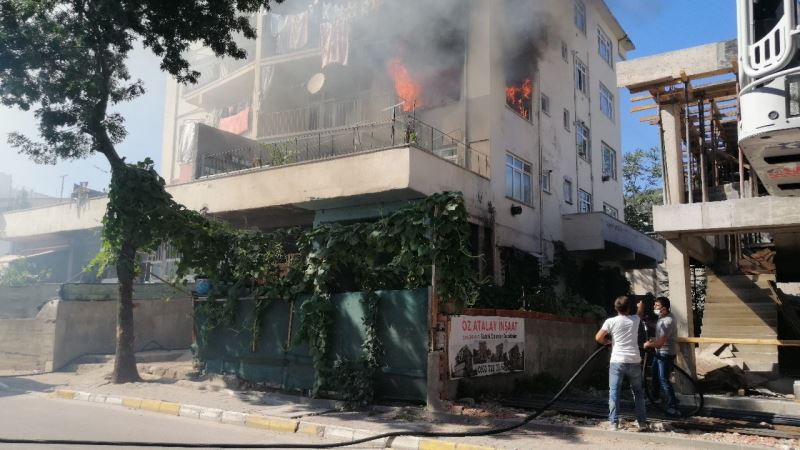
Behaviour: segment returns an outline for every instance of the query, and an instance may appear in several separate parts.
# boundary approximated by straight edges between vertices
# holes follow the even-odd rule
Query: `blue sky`
[[[37,124],[31,112],[25,112],[0,105],[0,172],[12,173],[14,187],[33,189],[41,193],[56,197],[60,194],[62,175],[67,175],[64,181],[64,195],[71,193],[73,183],[88,181],[91,188],[101,190],[107,187],[110,180],[108,173],[108,164],[104,157],[98,156],[73,162],[63,162],[56,165],[38,165],[29,160],[26,156],[20,155],[6,143],[6,136],[13,130],[37,139]],[[159,60],[148,51],[138,48],[130,54],[129,66],[133,77],[142,79],[145,84],[146,93],[132,102],[120,105],[115,109],[125,117],[129,137],[118,147],[118,151],[130,161],[139,161],[148,156],[160,164],[160,155],[166,77],[159,69]]]
[[[677,49],[735,38],[735,0],[605,0],[638,48],[628,55],[630,59]],[[102,157],[51,166],[36,165],[25,157],[18,154],[5,143],[5,136],[13,130],[35,137],[36,126],[32,115],[0,106],[0,171],[13,173],[15,186],[33,188],[42,193],[54,196],[59,195],[62,175],[67,175],[65,182],[65,193],[69,193],[73,182],[89,181],[92,188],[103,189],[108,185],[107,163]],[[158,60],[147,51],[137,50],[132,53],[130,64],[132,74],[145,82],[147,93],[135,101],[122,106],[118,110],[125,115],[129,134],[128,139],[119,146],[119,151],[131,161],[137,161],[149,156],[160,164],[165,77],[158,67]],[[620,91],[620,112],[624,152],[659,145],[656,127],[639,123],[641,115],[628,113],[632,105],[627,91]]]
[[[736,34],[736,15],[735,0],[605,0],[635,44],[637,49],[627,55],[629,59],[735,38]],[[623,151],[627,152],[640,148],[647,148],[660,145],[656,127],[638,122],[646,113],[633,114],[629,112],[633,105],[627,90],[620,90],[620,101]]]

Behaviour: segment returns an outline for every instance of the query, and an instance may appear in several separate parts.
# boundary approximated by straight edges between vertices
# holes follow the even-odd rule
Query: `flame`
[[[532,84],[532,80],[529,78],[522,81],[522,83],[510,85],[506,87],[506,101],[509,106],[526,119],[530,119],[531,102],[533,90]]]
[[[389,73],[394,82],[396,92],[400,100],[404,102],[401,107],[403,111],[407,112],[417,107],[423,106],[421,102],[422,87],[410,74],[408,70],[399,58],[393,58],[388,63],[388,67]]]

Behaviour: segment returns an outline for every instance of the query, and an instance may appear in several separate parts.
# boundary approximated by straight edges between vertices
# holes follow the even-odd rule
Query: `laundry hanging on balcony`
[[[237,113],[220,119],[219,123],[217,128],[234,134],[243,134],[249,130],[249,117],[251,108],[248,106]]]
[[[348,65],[350,42],[350,21],[345,17],[338,17],[330,22],[325,22],[320,24],[320,45],[322,53],[322,69],[332,64],[338,64],[344,66]]]
[[[270,18],[271,33],[276,39],[277,54],[281,54],[302,49],[308,45],[309,37],[309,11],[304,12],[292,15],[284,15],[272,14]]]

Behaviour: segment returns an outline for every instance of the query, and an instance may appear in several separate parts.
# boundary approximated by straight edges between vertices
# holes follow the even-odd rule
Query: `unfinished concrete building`
[[[796,260],[800,246],[800,198],[771,195],[758,173],[739,148],[739,83],[736,40],[675,51],[620,63],[617,84],[630,90],[636,105],[631,111],[642,114],[641,121],[654,125],[660,133],[664,173],[664,205],[654,207],[654,230],[666,240],[666,266],[673,312],[678,319],[684,362],[693,368],[697,353],[726,351],[728,363],[737,365],[755,379],[760,375],[772,380],[783,375],[798,375],[797,355],[790,346],[795,344],[800,331],[791,296],[800,277]]]

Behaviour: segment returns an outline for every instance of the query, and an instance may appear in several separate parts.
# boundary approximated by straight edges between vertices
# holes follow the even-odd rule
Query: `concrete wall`
[[[46,303],[35,317],[20,319],[0,319],[0,371],[7,370],[33,371],[38,370],[57,370],[78,357],[87,354],[114,354],[115,347],[117,303],[116,298],[116,285],[64,285],[61,298],[56,298]],[[134,311],[135,351],[163,349],[188,349],[192,342],[192,307],[190,298],[165,285],[140,285],[135,288]]]
[[[470,389],[481,392],[508,393],[515,389],[515,380],[532,377],[538,374],[548,374],[565,381],[597,348],[594,337],[600,325],[588,320],[561,317],[536,312],[510,311],[490,310],[467,310],[469,315],[495,315],[509,317],[520,317],[529,316],[525,320],[525,369],[523,373],[506,374],[447,381],[447,396],[454,398],[458,389],[458,384],[462,383]],[[584,373],[583,379],[594,376],[607,364],[609,355],[601,355]],[[603,370],[602,377],[608,376]]]
[[[87,354],[114,354],[115,348],[117,302],[108,301],[92,302],[81,302],[65,301],[59,303],[54,339],[53,367],[58,368],[62,367],[79,356]],[[188,349],[192,341],[192,315],[191,300],[186,297],[170,300],[147,300],[135,301],[134,313],[135,335],[134,347],[136,351],[167,349]]]
[[[6,319],[0,320],[0,371],[39,371],[52,370],[52,359],[55,330],[55,319],[57,312],[57,301],[51,301],[44,305],[35,318],[17,319]]]
[[[5,319],[30,319],[35,318],[41,308],[50,300],[57,297],[60,285],[58,284],[44,284],[40,285],[16,287],[0,287],[0,320]]]

